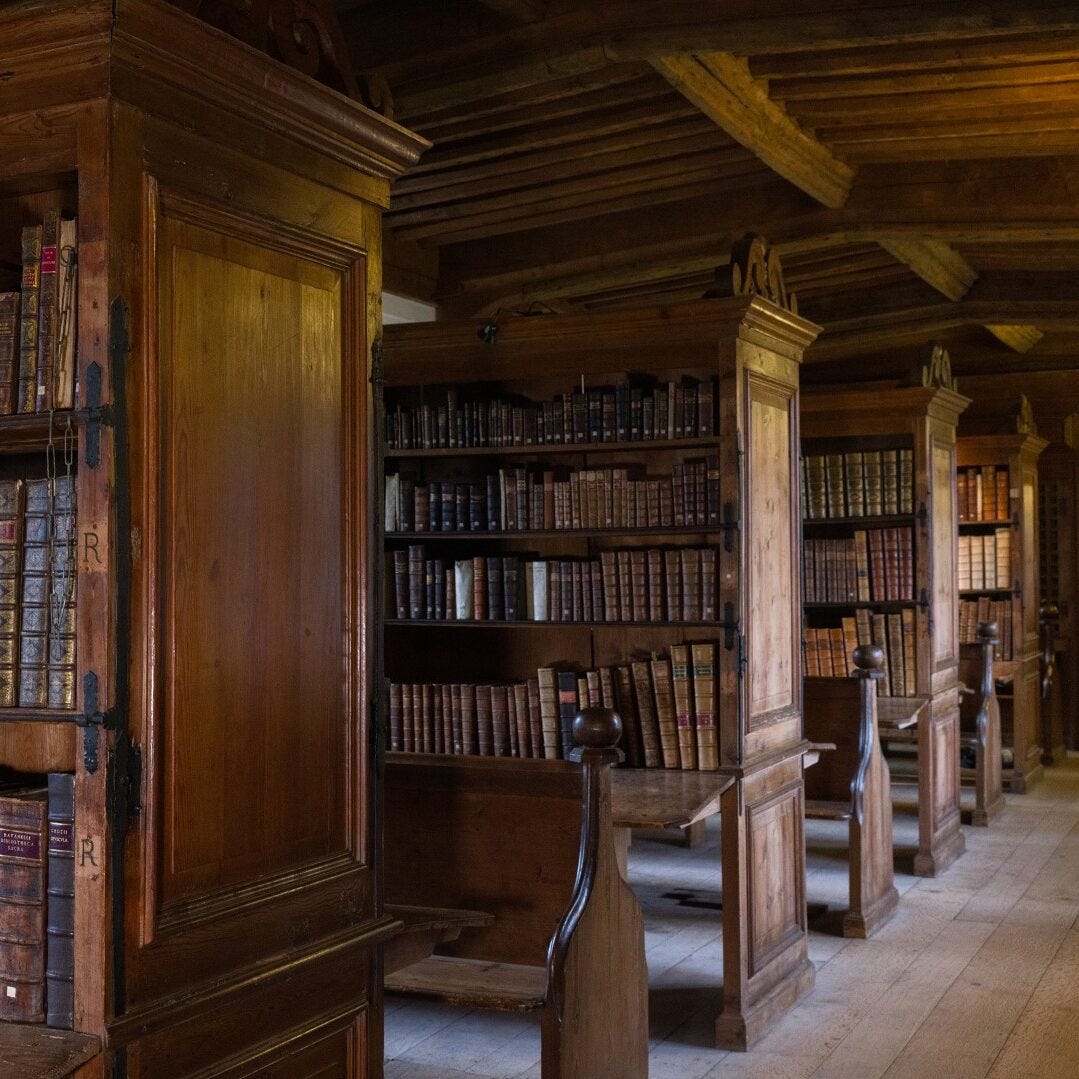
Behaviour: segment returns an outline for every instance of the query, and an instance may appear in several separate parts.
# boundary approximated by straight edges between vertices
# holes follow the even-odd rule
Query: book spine
[[[59,318],[59,267],[60,223],[58,210],[49,209],[44,213],[39,278],[39,313],[38,358],[35,393],[35,411],[44,413],[54,408],[54,384],[58,344]]]
[[[0,707],[15,707],[18,699],[19,610],[21,557],[23,484],[18,480],[0,481]]]
[[[12,414],[16,409],[19,362],[19,312],[20,294],[16,291],[0,293],[0,415]]]
[[[54,480],[53,509],[51,527],[52,541],[50,574],[49,633],[47,663],[47,706],[53,709],[74,709],[75,702],[76,637],[75,633],[76,573],[75,559],[76,513],[74,477],[60,476]]]
[[[38,351],[40,263],[42,242],[42,226],[28,226],[22,229],[22,273],[20,299],[20,316],[19,369],[17,391],[16,410],[21,413],[35,412],[36,402]]]
[[[74,808],[75,775],[67,773],[53,773],[48,776],[48,799],[46,933],[46,1022],[49,1027],[72,1029],[74,1017]]]
[[[680,762],[676,704],[675,706],[670,659],[654,658],[650,664],[663,764],[664,769],[680,769]]]
[[[573,671],[556,671],[559,728],[558,732],[563,759],[568,759],[573,746],[572,729],[573,722],[579,710],[577,676]]]
[[[0,798],[0,1020],[41,1023],[45,1021],[45,988],[47,807],[44,792]]]
[[[47,655],[50,614],[49,534],[51,521],[49,483],[46,479],[27,482],[23,559],[21,620],[19,642],[19,707],[45,708],[47,702]]]
[[[697,770],[697,740],[693,718],[689,655],[689,647],[685,645],[675,645],[670,648],[671,664],[671,674],[674,697],[680,766],[684,770]]]

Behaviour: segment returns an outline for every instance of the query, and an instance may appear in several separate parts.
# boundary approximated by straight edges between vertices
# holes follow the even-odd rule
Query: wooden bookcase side
[[[48,205],[78,218],[77,367],[83,405],[109,406],[102,417],[79,415],[77,427],[77,702],[71,716],[0,714],[0,762],[23,770],[76,772],[75,1029],[106,1048],[86,1074],[111,1074],[123,1054],[128,1079],[170,1079],[197,1070],[275,1066],[291,1072],[334,1058],[356,1079],[381,1069],[381,992],[376,951],[390,924],[378,906],[375,778],[360,704],[367,697],[376,624],[361,583],[371,553],[367,440],[371,427],[368,344],[380,330],[380,257],[380,216],[391,182],[427,145],[397,125],[158,0],[8,4],[0,14],[0,65],[7,75],[0,121],[0,259],[18,261],[19,229]],[[261,376],[259,405],[273,409],[280,456],[266,459],[270,475],[301,441],[299,384],[280,377],[305,349],[318,361],[305,368],[340,459],[340,500],[296,494],[305,509],[317,498],[342,549],[341,590],[317,592],[316,605],[341,611],[330,692],[357,701],[313,717],[293,685],[269,690],[256,656],[231,672],[263,702],[221,734],[228,693],[193,709],[197,663],[175,680],[161,661],[205,647],[161,585],[183,556],[162,560],[161,540],[181,532],[176,550],[220,541],[159,482],[177,448],[169,424],[185,424],[193,446],[220,448],[221,471],[203,470],[201,495],[219,504],[223,483],[250,494],[229,451],[262,425],[233,422]],[[267,308],[258,286],[286,288],[326,316],[304,322],[305,338],[283,333],[252,357],[250,339],[228,345],[229,361],[249,364],[244,392],[230,373],[204,397],[206,422],[177,404],[189,388],[167,380],[196,377],[196,347],[170,312],[176,289],[214,282],[240,312]],[[296,824],[312,813],[296,796],[295,768],[320,763],[269,731],[275,708],[291,694],[288,723],[299,714],[336,742],[325,789],[337,792],[330,829],[318,820],[297,844]],[[249,570],[200,586],[198,565],[188,565],[186,597],[203,606],[204,628],[223,624],[260,568],[248,543]],[[39,417],[0,419],[0,476],[44,455],[47,430]],[[263,521],[264,550],[283,551],[298,524],[278,509]],[[95,672],[105,726],[70,721],[86,709],[82,676]],[[269,606],[260,635],[282,641],[285,604]],[[174,261],[197,255],[202,273],[183,275]],[[261,795],[263,776],[285,777],[289,780]],[[236,500],[218,518],[251,513]],[[246,758],[267,767],[246,772],[233,766]]]
[[[965,849],[959,816],[958,601],[956,567],[958,547],[955,486],[956,424],[970,400],[950,390],[920,387],[898,387],[803,394],[801,415],[803,446],[843,438],[850,449],[860,441],[869,446],[908,445],[913,449],[914,556],[916,609],[915,657],[917,697],[930,702],[926,719],[918,724],[919,848],[915,858],[915,873],[935,876]]]
[[[1040,709],[1040,653],[1038,547],[1038,461],[1048,442],[1035,434],[1006,435],[961,435],[957,441],[958,467],[998,466],[1008,468],[1011,533],[1010,543],[1013,659],[995,665],[996,678],[1012,680],[1012,694],[1000,694],[1003,743],[1013,749],[1013,765],[1005,770],[1005,779],[1013,793],[1024,793],[1042,777]],[[977,530],[977,524],[960,526],[962,530]]]
[[[1059,442],[1055,436],[1039,459],[1039,574],[1040,597],[1043,603],[1055,603],[1059,611],[1052,645],[1055,657],[1055,672],[1048,700],[1043,699],[1043,763],[1048,765],[1062,760],[1068,749],[1079,745],[1079,729],[1075,726],[1079,715],[1079,660],[1077,656],[1076,619],[1079,612],[1079,563],[1076,552],[1077,528],[1076,496],[1079,479],[1079,453],[1066,440],[1066,433]]]
[[[798,630],[801,600],[797,521],[798,367],[803,349],[815,338],[817,328],[759,298],[737,297],[641,311],[503,318],[493,347],[479,342],[476,322],[387,327],[385,334],[387,398],[402,387],[489,381],[539,400],[580,384],[605,385],[642,371],[665,379],[719,377],[718,432],[710,447],[719,456],[721,503],[730,503],[737,530],[709,529],[685,536],[665,535],[663,545],[705,541],[718,547],[718,612],[729,602],[737,623],[728,641],[721,626],[582,625],[470,627],[456,666],[435,654],[436,630],[396,622],[386,628],[387,673],[413,681],[443,678],[454,668],[457,680],[526,675],[560,657],[595,667],[684,641],[716,641],[718,743],[721,770],[737,777],[722,802],[724,922],[724,1009],[717,1021],[717,1042],[727,1047],[746,1048],[813,983],[805,936],[801,702]],[[606,538],[600,533],[553,532],[544,536],[499,537],[498,548],[580,552],[592,545],[649,544],[648,536]],[[694,450],[658,441],[645,446],[577,445],[570,460],[649,460],[649,468],[694,455]],[[451,622],[438,622],[443,641],[466,633]],[[543,461],[545,446],[526,450]]]

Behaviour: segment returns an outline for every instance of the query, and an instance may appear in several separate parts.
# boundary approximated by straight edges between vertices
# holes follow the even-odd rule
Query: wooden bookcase
[[[974,590],[963,599],[975,599],[980,595],[1011,600],[1011,656],[995,663],[995,677],[1010,687],[999,691],[1003,744],[1012,750],[1012,763],[1003,769],[1010,791],[1023,794],[1042,776],[1040,710],[1040,653],[1038,547],[1038,461],[1048,442],[1035,434],[963,435],[957,441],[957,463],[960,468],[993,468],[1007,470],[1009,511],[996,522],[959,522],[960,534],[979,534],[997,527],[1010,527],[1010,571],[1008,587],[991,592]]]
[[[1052,627],[1052,647],[1054,655],[1054,672],[1048,698],[1042,698],[1043,763],[1047,765],[1062,760],[1070,745],[1076,744],[1076,722],[1079,705],[1076,654],[1076,618],[1079,611],[1079,568],[1076,552],[1077,529],[1076,499],[1079,476],[1079,456],[1072,444],[1054,439],[1039,459],[1039,593],[1042,604],[1055,603],[1059,613]]]
[[[381,1075],[380,942],[395,926],[380,910],[376,796],[368,723],[376,621],[365,591],[375,526],[367,510],[372,454],[368,344],[380,329],[380,217],[392,181],[427,144],[357,103],[158,0],[7,5],[0,14],[0,67],[5,74],[0,125],[0,274],[18,268],[20,230],[52,206],[78,219],[77,413],[53,416],[53,427],[77,434],[77,704],[66,713],[0,712],[0,764],[24,772],[75,772],[75,1032],[91,1039],[97,1054],[77,1075],[159,1079],[195,1073]],[[44,474],[48,416],[0,418],[0,475]],[[47,1068],[51,1054],[28,1047],[35,1028],[18,1028],[27,1057]],[[83,679],[97,678],[97,713]],[[42,1047],[56,1046],[57,1032],[42,1030]]]
[[[888,740],[886,717],[907,708],[912,713],[927,704],[917,725],[919,845],[914,864],[915,874],[931,876],[941,871],[965,849],[959,814],[958,612],[956,582],[956,510],[955,499],[956,423],[970,401],[949,389],[918,386],[803,394],[801,405],[802,456],[904,450],[912,453],[912,500],[908,513],[883,518],[861,517],[802,521],[805,540],[818,536],[851,537],[856,530],[878,527],[910,528],[913,542],[913,596],[904,602],[852,603],[806,609],[807,626],[838,625],[841,616],[852,616],[858,606],[877,612],[913,611],[914,627],[914,694],[895,694],[882,711],[883,739]]]
[[[722,798],[724,938],[723,1009],[717,1021],[718,1044],[745,1049],[813,983],[812,965],[807,961],[804,877],[801,693],[798,631],[800,604],[797,507],[798,365],[817,328],[762,297],[737,296],[657,309],[565,316],[502,317],[493,345],[480,341],[477,322],[389,326],[385,332],[387,402],[418,401],[421,392],[445,398],[445,387],[455,385],[462,403],[472,390],[520,394],[536,402],[580,387],[616,384],[635,372],[669,380],[718,378],[718,436],[694,441],[515,447],[508,453],[497,449],[393,452],[386,469],[434,479],[465,475],[478,455],[487,467],[572,461],[583,467],[637,464],[658,475],[679,460],[716,453],[726,526],[627,531],[615,536],[587,530],[483,537],[425,535],[431,546],[460,551],[533,551],[584,555],[598,547],[713,545],[718,548],[717,611],[727,611],[729,625],[631,624],[401,622],[391,617],[385,631],[386,672],[391,682],[494,681],[532,677],[538,667],[562,661],[593,669],[693,640],[716,641],[717,727],[720,770],[735,779]],[[469,758],[445,756],[445,767],[460,768]],[[521,761],[520,766],[549,767],[548,761]],[[408,541],[387,536],[390,551]]]

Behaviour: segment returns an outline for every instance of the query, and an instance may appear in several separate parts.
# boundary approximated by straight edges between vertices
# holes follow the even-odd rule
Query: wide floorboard
[[[651,1014],[651,1079],[805,1079],[1026,1079],[1075,1079],[1079,1074],[1079,757],[1047,770],[1045,782],[1026,796],[1009,795],[1007,808],[990,829],[966,828],[967,852],[937,880],[896,874],[902,902],[893,919],[869,942],[836,937],[836,915],[846,901],[845,825],[810,821],[807,829],[812,958],[818,967],[815,990],[749,1054],[724,1053],[711,1047],[711,1022],[719,996],[711,986],[723,961],[717,905],[718,830],[711,821],[706,844],[691,852],[663,840],[635,839],[630,856],[630,878],[646,912]],[[539,1031],[531,1018],[390,999],[386,1006],[386,1079],[539,1079]],[[908,789],[896,786],[896,843],[913,853],[917,826]]]

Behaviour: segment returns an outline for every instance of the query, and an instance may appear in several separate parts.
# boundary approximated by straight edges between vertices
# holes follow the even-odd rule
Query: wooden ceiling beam
[[[854,174],[852,169],[799,127],[783,109],[769,98],[766,87],[751,77],[746,60],[724,53],[713,52],[693,55],[660,57],[652,65],[678,90],[736,141],[750,150],[773,171],[826,206],[837,208],[842,206],[848,197]]]
[[[908,237],[884,238],[880,242],[883,249],[908,267],[924,281],[950,300],[957,301],[967,294],[977,278],[977,272],[956,250],[947,244],[937,240]]]
[[[586,54],[597,49],[609,59],[640,59],[714,51],[743,55],[778,52],[898,45],[923,41],[947,41],[953,48],[957,42],[1036,32],[1079,33],[1079,14],[1071,0],[1044,0],[1037,4],[994,0],[974,5],[946,3],[876,2],[843,8],[794,0],[774,0],[765,11],[755,5],[718,5],[712,0],[607,0],[603,3],[588,2],[528,24],[484,34],[380,66],[394,91],[404,92],[411,83],[447,87],[464,101],[452,80],[472,93],[482,92],[475,74],[486,65],[488,78],[499,63],[503,71],[534,62],[560,67],[594,63]]]
[[[481,0],[484,6],[499,14],[504,15],[520,23],[529,23],[538,21],[545,17],[547,5],[545,0]]]
[[[1021,354],[1026,353],[1044,337],[1044,333],[1034,325],[1007,323],[986,323],[984,328],[1014,351]]]

